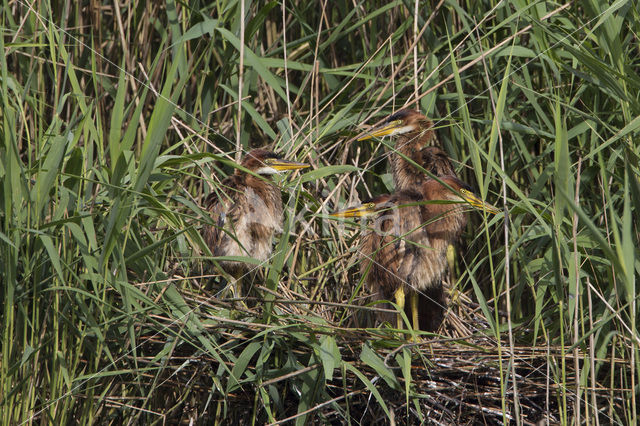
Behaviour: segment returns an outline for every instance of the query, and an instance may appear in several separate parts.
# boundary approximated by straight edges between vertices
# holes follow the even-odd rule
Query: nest
[[[152,376],[146,386],[154,387],[148,408],[167,422],[185,424],[217,422],[225,424],[288,424],[297,420],[327,424],[497,424],[514,423],[518,416],[522,424],[556,424],[572,417],[576,404],[574,367],[583,362],[555,346],[534,347],[510,345],[507,334],[498,340],[487,331],[486,322],[469,301],[453,304],[437,335],[423,336],[414,343],[390,328],[354,328],[334,325],[326,318],[336,318],[336,312],[356,318],[355,311],[374,312],[376,308],[299,299],[299,294],[277,294],[263,288],[263,294],[271,294],[273,315],[268,323],[264,321],[267,300],[247,300],[248,307],[239,305],[237,300],[216,298],[198,292],[182,294],[188,305],[194,306],[207,336],[200,336],[215,342],[216,355],[212,355],[192,333],[183,343],[174,337],[185,336],[189,326],[169,318],[157,318],[163,333],[149,333],[136,360],[138,367],[158,367],[162,372]],[[590,410],[606,419],[601,410],[623,405],[623,401],[610,399],[606,388],[590,390]],[[323,358],[318,352],[325,342],[329,335],[339,350],[340,360],[327,378]],[[249,357],[235,381],[230,377],[251,342],[261,342]],[[155,355],[172,342],[177,342],[161,363]],[[300,402],[313,391],[312,403],[302,411]],[[402,363],[408,359],[409,370],[403,371]],[[582,411],[587,396],[582,395]]]

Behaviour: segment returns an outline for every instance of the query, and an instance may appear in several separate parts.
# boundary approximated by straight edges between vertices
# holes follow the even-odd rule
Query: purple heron
[[[448,175],[437,179],[426,179],[417,189],[408,189],[376,197],[356,207],[334,213],[334,217],[355,217],[376,215],[376,220],[372,229],[362,237],[360,251],[362,273],[369,289],[383,299],[390,300],[392,296],[399,308],[404,310],[406,293],[409,295],[412,324],[415,330],[419,329],[418,296],[419,292],[431,290],[441,285],[442,276],[447,267],[447,246],[458,238],[467,221],[465,205],[496,214],[499,210],[476,197],[468,186],[456,177]],[[398,314],[397,327],[402,329],[402,317]]]
[[[436,176],[456,175],[446,154],[439,148],[429,146],[438,144],[432,121],[418,111],[407,109],[403,109],[387,117],[381,126],[370,130],[362,137],[357,140],[361,141],[376,137],[389,136],[395,138],[395,147],[393,153],[389,156],[389,160],[396,190],[401,190],[417,187],[430,177],[420,168],[416,164],[429,171]],[[431,156],[432,163],[426,163],[422,156]]]
[[[381,125],[368,131],[359,141],[366,140],[375,137],[389,136],[395,140],[395,147],[389,157],[390,165],[396,190],[417,189],[427,180],[434,175],[438,177],[449,176],[457,176],[450,159],[444,151],[436,146],[438,142],[432,121],[418,111],[409,109],[402,109],[386,118]],[[418,294],[426,323],[425,327],[429,330],[435,330],[439,326],[445,301],[444,290],[441,282]],[[449,268],[452,272],[455,259],[454,241],[447,247],[447,259]],[[440,275],[444,276],[445,266]]]
[[[203,227],[203,236],[214,256],[249,257],[265,263],[271,254],[273,235],[282,230],[283,208],[280,189],[264,176],[277,174],[283,171],[307,168],[308,164],[285,160],[274,153],[264,149],[254,149],[245,155],[240,165],[233,174],[222,181],[220,193],[213,191],[205,201],[205,205],[215,225]],[[249,269],[247,263],[234,260],[222,260],[220,266],[235,277],[237,282],[240,275]],[[240,283],[236,283],[237,297],[241,295]]]

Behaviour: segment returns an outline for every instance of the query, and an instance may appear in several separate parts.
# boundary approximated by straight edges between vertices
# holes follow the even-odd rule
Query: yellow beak
[[[496,214],[502,211],[496,207],[479,199],[476,195],[471,192],[464,189],[460,189],[460,194],[465,200],[475,208],[480,210],[484,210],[489,213]]]
[[[330,216],[335,217],[342,217],[346,218],[355,217],[363,217],[372,215],[376,213],[375,208],[375,203],[367,203],[360,206],[340,211],[330,214]]]
[[[366,140],[374,137],[380,137],[388,135],[393,133],[397,129],[403,126],[403,120],[397,120],[381,128],[374,130],[356,140],[361,141]]]
[[[292,161],[280,159],[267,159],[265,162],[267,165],[279,171],[294,170],[306,168],[310,167],[309,164]]]

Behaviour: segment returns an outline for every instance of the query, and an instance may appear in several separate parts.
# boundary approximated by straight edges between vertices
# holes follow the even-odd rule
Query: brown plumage
[[[433,175],[438,177],[447,176],[457,176],[449,157],[440,147],[431,146],[423,148],[420,152],[420,155],[418,163],[424,169]],[[419,171],[418,176],[413,181],[415,186],[418,186],[431,177],[415,167],[413,168]],[[412,170],[408,173],[414,173]]]
[[[402,191],[410,189],[419,190],[424,183],[431,179],[431,174],[438,177],[451,176],[457,177],[448,155],[437,146],[429,146],[438,144],[432,121],[418,111],[407,109],[403,109],[389,116],[380,127],[371,130],[368,134],[358,140],[363,140],[373,137],[389,136],[395,138],[394,151],[388,156],[396,190]],[[442,281],[440,280],[419,293],[423,328],[434,331],[439,325],[443,316],[443,308],[446,303]],[[425,255],[432,258],[430,264],[440,268],[436,275],[442,278],[447,268],[447,262],[442,263],[442,257],[440,252],[436,250]],[[455,243],[455,239],[451,239],[447,246]],[[450,253],[454,253],[452,245]],[[453,256],[450,261],[453,262]]]
[[[380,127],[374,129],[358,140],[364,140],[374,137],[390,136],[395,139],[394,150],[389,157],[390,165],[396,190],[402,190],[410,188],[416,188],[430,177],[421,169],[416,167],[415,163],[437,176],[456,175],[447,154],[439,148],[431,145],[437,145],[438,141],[433,126],[433,122],[418,111],[407,109],[403,109],[389,116]]]
[[[457,239],[466,223],[465,209],[469,206],[460,202],[466,202],[477,208],[483,208],[492,213],[498,212],[495,208],[484,203],[472,194],[468,186],[454,176],[444,176],[440,179],[447,185],[430,178],[420,185],[419,190],[413,189],[402,190],[390,195],[379,196],[358,207],[339,212],[333,215],[346,217],[361,216],[378,213],[372,229],[363,236],[361,244],[361,273],[365,276],[369,289],[383,299],[390,300],[393,296],[400,308],[404,308],[405,293],[410,295],[413,327],[418,330],[418,303],[417,292],[428,291],[437,295],[442,276],[447,266],[446,252],[449,244]],[[456,201],[459,203],[432,203],[437,200]],[[399,316],[398,327],[403,325]],[[429,325],[428,330],[434,330],[433,325]],[[438,315],[434,315],[434,321],[438,320]]]
[[[447,256],[447,263],[443,266],[440,262],[439,265],[444,267],[440,274],[441,279],[433,283],[434,284],[418,293],[419,301],[417,302],[419,306],[420,326],[423,330],[433,331],[437,330],[443,320],[446,301],[443,279],[446,275],[447,268],[453,270],[453,256],[454,252],[453,247],[461,232],[461,230],[450,239],[445,251],[447,255],[451,254],[451,257]],[[456,174],[450,159],[446,153],[438,147],[432,146],[423,147],[419,152],[420,160],[416,162],[426,171],[437,177],[452,176],[457,178]],[[407,174],[417,173],[413,182],[417,187],[432,178],[416,167],[407,167]],[[460,228],[464,228],[466,221],[466,216],[461,212],[455,213],[464,217],[464,222]],[[434,252],[431,256],[440,256],[441,252]]]
[[[214,256],[237,256],[250,257],[263,262],[267,261],[272,251],[272,242],[274,234],[282,230],[283,209],[280,189],[262,176],[277,173],[283,170],[290,170],[308,167],[308,165],[284,160],[272,152],[262,149],[254,149],[245,155],[241,163],[242,167],[261,176],[255,176],[237,168],[233,174],[222,181],[220,193],[213,192],[207,197],[205,204],[215,225],[203,227],[203,236]],[[229,272],[236,274],[248,268],[246,263],[233,261],[221,261],[221,266]]]

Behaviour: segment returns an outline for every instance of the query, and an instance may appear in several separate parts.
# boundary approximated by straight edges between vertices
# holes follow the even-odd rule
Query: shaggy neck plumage
[[[434,136],[433,130],[429,129],[416,132],[411,132],[398,136],[395,145],[395,151],[390,154],[390,163],[396,190],[400,190],[414,188],[422,183],[428,176],[405,158],[406,157],[410,158],[416,163],[420,164],[420,156],[418,155],[421,149],[430,144]]]
[[[252,174],[245,173],[242,177],[246,186],[254,191],[264,202],[269,207],[274,206],[277,208],[282,205],[280,190],[278,186],[268,179],[265,179],[251,175]],[[279,207],[279,211],[283,208]]]
[[[431,241],[440,240],[437,242],[442,242],[445,248],[451,242],[455,241],[460,235],[467,222],[467,217],[463,206],[454,204],[433,204],[424,206],[429,210],[423,217],[432,217],[432,222],[425,227]]]

